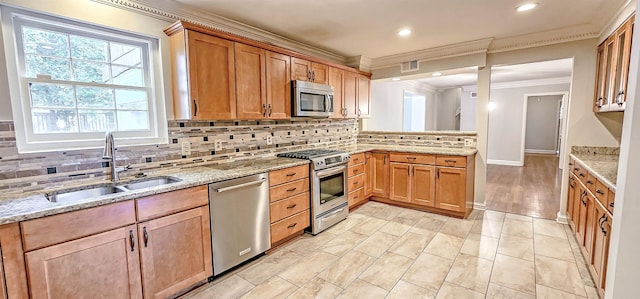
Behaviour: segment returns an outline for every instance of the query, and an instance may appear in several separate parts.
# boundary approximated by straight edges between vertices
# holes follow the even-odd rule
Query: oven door
[[[316,90],[304,88],[296,88],[294,97],[294,116],[305,117],[330,117],[333,113],[333,96],[331,92],[323,92]]]
[[[313,215],[318,215],[330,210],[347,202],[347,164],[322,170],[314,171],[312,190],[313,192]]]

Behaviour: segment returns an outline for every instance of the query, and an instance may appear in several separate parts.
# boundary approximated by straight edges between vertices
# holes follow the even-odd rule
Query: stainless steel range
[[[311,160],[310,174],[311,202],[311,228],[310,232],[314,235],[343,220],[348,216],[347,174],[347,165],[350,157],[348,153],[340,151],[330,150],[313,149],[302,151],[278,154],[278,157],[284,157]]]

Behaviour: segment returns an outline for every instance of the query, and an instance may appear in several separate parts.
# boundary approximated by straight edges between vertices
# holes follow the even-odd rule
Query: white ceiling
[[[532,11],[518,13],[515,9],[523,0],[341,0],[308,1],[292,0],[172,0],[238,21],[302,42],[349,57],[362,55],[373,58],[487,38],[505,38],[575,26],[581,32],[599,32],[627,0],[535,0],[541,5]],[[395,34],[403,27],[410,27],[414,33],[406,39]]]
[[[503,83],[508,82],[570,77],[572,73],[573,65],[573,59],[564,59],[560,60],[547,61],[532,63],[513,65],[493,66],[491,72],[491,83]],[[458,69],[442,71],[443,76],[434,77],[429,74],[425,74],[423,78],[412,78],[403,81],[410,82],[414,82],[420,84],[426,84],[425,87],[433,89],[442,89],[476,85],[477,83],[477,72],[475,68],[464,68]],[[382,79],[388,81],[391,79]]]

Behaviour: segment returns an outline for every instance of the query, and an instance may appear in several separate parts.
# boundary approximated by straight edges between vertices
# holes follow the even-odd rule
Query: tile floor
[[[188,298],[439,298],[598,298],[597,292],[576,242],[568,227],[554,221],[494,211],[474,211],[468,219],[462,220],[373,202],[369,202],[349,215],[346,220],[315,237],[306,235],[271,254],[242,267],[188,294]]]

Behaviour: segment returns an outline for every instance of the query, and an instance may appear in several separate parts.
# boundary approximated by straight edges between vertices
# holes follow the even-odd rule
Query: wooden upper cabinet
[[[329,70],[329,84],[334,88],[333,109],[334,113],[332,118],[343,118],[344,116],[343,104],[344,92],[344,72],[343,70],[331,67]]]
[[[174,111],[175,119],[211,119],[220,120],[235,119],[236,115],[234,45],[232,41],[185,29],[173,32],[170,36],[170,44],[172,60]]]
[[[212,265],[212,253],[209,217],[209,209],[208,205],[137,224],[138,229],[141,266],[145,298],[168,298],[204,281],[213,274]]]
[[[236,95],[237,105],[236,103],[237,119],[261,119],[267,117],[266,90],[267,92],[265,75],[266,59],[265,50],[255,47],[239,43],[235,43],[235,69]]]
[[[135,225],[125,227],[29,252],[25,254],[29,278],[31,297],[35,299],[44,298],[142,298],[142,287],[140,277],[140,268],[137,241],[138,236]]]
[[[266,51],[266,102],[268,111],[267,112],[268,118],[275,119],[283,119],[290,118],[291,114],[291,57],[287,55]]]
[[[372,185],[372,192],[373,196],[375,196],[387,198],[389,195],[389,162],[388,153],[384,152],[373,152],[371,155],[373,164],[372,167],[373,182]]]
[[[299,80],[317,83],[322,84],[329,84],[329,67],[326,65],[309,61],[304,59],[292,57],[291,64],[291,72],[292,80]]]
[[[412,195],[411,202],[419,205],[431,207],[435,207],[435,188],[436,170],[434,166],[422,165],[413,165],[411,181],[411,193]]]
[[[595,86],[596,84],[594,99],[594,103],[593,112],[599,112],[608,110],[609,105],[604,106],[604,87],[605,79],[603,74],[606,72],[605,67],[605,63],[606,59],[605,54],[605,44],[601,44],[598,48],[597,60],[596,73],[596,79]]]
[[[370,79],[363,75],[358,75],[358,117],[363,118],[367,118],[371,116],[370,106],[371,102],[370,97]]]
[[[358,110],[358,89],[359,81],[358,74],[353,72],[345,71],[344,74],[344,82],[343,89],[344,87],[343,96],[343,102],[344,114],[346,118],[356,118]]]
[[[437,167],[436,172],[436,199],[437,197],[436,208],[458,212],[465,212],[466,204],[466,169],[459,168]]]
[[[390,163],[390,183],[389,181],[390,189],[390,193],[389,198],[396,201],[409,202],[411,201],[411,165],[404,163]]]

